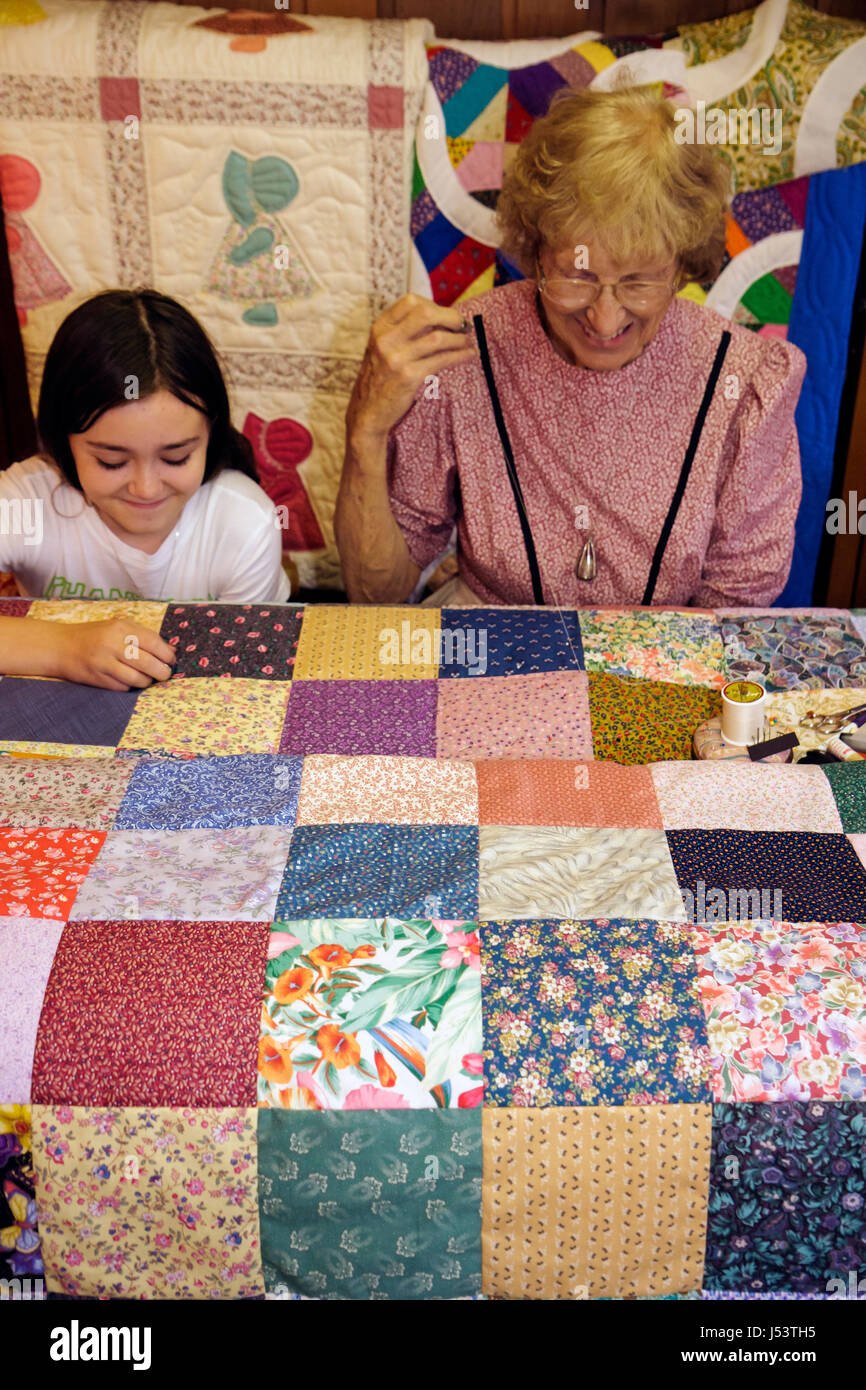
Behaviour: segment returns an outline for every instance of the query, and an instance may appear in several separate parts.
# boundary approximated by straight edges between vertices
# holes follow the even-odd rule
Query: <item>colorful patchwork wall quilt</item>
[[[441,1299],[808,1298],[846,1297],[866,1270],[866,766],[691,760],[692,731],[720,711],[720,687],[733,675],[762,679],[779,729],[810,710],[844,709],[866,686],[866,618],[838,610],[738,611],[357,608],[166,603],[123,607],[175,645],[179,664],[168,683],[115,693],[47,679],[0,679],[0,1275],[55,1298]],[[3,612],[54,621],[103,619],[108,605],[4,601]]]

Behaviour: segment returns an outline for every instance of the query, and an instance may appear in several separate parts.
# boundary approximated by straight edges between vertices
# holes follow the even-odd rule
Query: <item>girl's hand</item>
[[[417,391],[427,376],[434,375],[442,368],[478,359],[478,352],[473,333],[463,331],[464,320],[457,309],[443,307],[414,294],[408,294],[381,315],[372,326],[367,347],[347,413],[348,433],[353,436],[384,438],[411,406]]]
[[[97,622],[49,625],[56,630],[56,662],[51,674],[79,683],[117,691],[147,687],[154,681],[164,681],[169,678],[176,658],[172,647],[151,630],[129,620],[117,617]]]

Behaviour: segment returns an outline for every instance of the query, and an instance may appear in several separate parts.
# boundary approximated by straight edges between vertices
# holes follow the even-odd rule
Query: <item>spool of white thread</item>
[[[765,719],[766,694],[764,688],[756,682],[747,680],[730,681],[722,690],[722,733],[726,742],[741,746],[752,744],[758,733],[763,727]]]

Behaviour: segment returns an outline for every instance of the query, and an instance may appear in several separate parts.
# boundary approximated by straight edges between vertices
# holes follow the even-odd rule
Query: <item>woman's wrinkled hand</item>
[[[51,624],[58,630],[53,638],[57,651],[55,674],[63,679],[116,691],[147,687],[155,681],[165,681],[171,676],[176,657],[173,648],[156,633],[135,622],[118,617],[102,621],[70,624]]]
[[[477,359],[478,351],[472,332],[463,332],[464,320],[457,309],[442,307],[416,294],[407,294],[381,315],[372,326],[365,354],[347,412],[347,427],[350,435],[383,439],[410,407],[419,388],[427,378],[444,368]]]

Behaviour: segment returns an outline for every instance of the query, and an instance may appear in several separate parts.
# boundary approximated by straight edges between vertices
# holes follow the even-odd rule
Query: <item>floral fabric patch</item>
[[[830,1280],[847,1281],[852,1270],[857,1282],[866,1272],[866,1178],[863,1166],[866,1119],[866,1103],[789,1100],[783,1103],[720,1104],[713,1105],[712,1147],[704,1287],[709,1290],[773,1291],[780,1289],[821,1295],[831,1291]]]
[[[0,822],[9,827],[74,827],[78,829],[106,830],[111,828],[135,766],[132,761],[105,757],[104,750],[99,760],[71,757],[48,761],[40,759],[0,759]]]
[[[68,1296],[135,1299],[222,1299],[260,1296],[263,1292],[257,1204],[256,1110],[203,1108],[101,1109],[60,1105],[33,1107],[34,1145],[39,1181],[40,1224],[45,1247],[48,1291]]]
[[[863,1100],[866,1093],[866,927],[850,923],[791,925],[783,921],[694,926],[692,941],[698,965],[700,993],[706,1013],[713,1070],[713,1096],[718,1101],[773,1101],[818,1099]]]
[[[66,920],[105,838],[105,832],[65,829],[0,829],[0,916],[43,918]]]
[[[347,1109],[471,1108],[481,1104],[481,994],[478,932],[475,923],[384,920],[366,921],[307,920],[276,925],[270,935],[258,1063],[258,1104],[294,1109]]]
[[[717,689],[729,680],[720,628],[713,614],[656,609],[598,609],[580,610],[579,617],[587,670],[688,685],[701,685]]]
[[[118,747],[129,751],[176,754],[186,757],[197,757],[218,754],[277,753],[291,683],[244,678],[191,680],[175,680],[143,690]]]
[[[823,767],[768,762],[755,764],[748,759],[657,763],[650,769],[665,829],[727,829],[839,833],[843,827]]]
[[[110,831],[70,914],[70,920],[101,919],[155,919],[185,921],[272,921],[289,850],[291,830],[283,826],[247,826],[222,829],[218,834],[204,830],[170,831]]]
[[[38,1226],[32,1151],[31,1118],[30,1106],[22,1104],[0,1104],[0,1279],[31,1279],[31,1293],[36,1293],[39,1286],[34,1284],[44,1273],[41,1239]]]
[[[45,921],[34,922],[13,918],[0,919],[0,1097],[29,1102],[33,1055],[43,998],[57,946],[63,929],[62,923]]]
[[[286,680],[291,678],[302,624],[302,613],[282,605],[222,604],[168,604],[159,635],[175,649],[176,661],[171,680],[193,676],[216,676],[225,675],[267,680]]]
[[[478,792],[474,766],[469,762],[413,758],[372,756],[345,758],[333,755],[314,755],[304,759],[298,806],[298,824],[353,823],[451,824],[478,825]]]
[[[709,1101],[709,1059],[704,1018],[697,992],[695,962],[690,943],[691,928],[682,924],[623,920],[484,922],[480,923],[486,1104],[501,1106],[637,1105]]]
[[[352,606],[312,605],[306,609],[294,671],[296,680],[385,680],[389,679],[428,680],[437,678],[438,668],[434,636],[439,627],[439,615],[435,610],[416,607]]]

